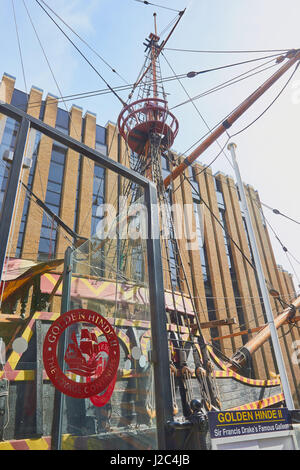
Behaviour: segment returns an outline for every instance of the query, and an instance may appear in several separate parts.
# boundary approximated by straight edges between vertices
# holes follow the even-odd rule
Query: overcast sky
[[[162,76],[167,77],[174,75],[169,65],[179,75],[193,70],[197,71],[269,55],[265,53],[224,54],[174,51],[169,49],[246,51],[295,48],[300,47],[299,28],[300,0],[191,0],[155,0],[151,2],[166,8],[147,6],[137,0],[47,0],[47,4],[84,39],[109,64],[111,69],[59,22],[65,30],[111,87],[135,82],[144,60],[144,40],[153,29],[153,12],[157,13],[158,33],[163,32],[178,13],[167,8],[181,10],[187,8],[161,59]],[[44,97],[49,92],[59,97],[106,88],[105,84],[45,14],[35,0],[24,0],[30,16],[30,22],[23,0],[14,0],[18,32],[20,40],[26,81],[23,77],[11,0],[0,0],[0,26],[2,41],[0,53],[0,73],[6,72],[16,77],[16,88],[29,91],[33,84],[44,90]],[[259,191],[261,202],[300,222],[299,199],[300,150],[299,135],[300,97],[300,67],[278,100],[257,122],[232,140],[237,144],[237,155],[243,180]],[[232,86],[197,100],[195,104],[209,127],[213,127],[275,71],[276,67]],[[271,231],[270,234],[277,262],[293,274],[296,287],[300,284],[300,250],[299,246],[300,226],[264,207],[264,214],[279,238],[289,251],[288,258]],[[173,110],[179,120],[180,130],[173,148],[182,154],[207,132],[207,128],[192,104],[188,103]],[[192,79],[186,78],[181,82],[188,94],[193,97],[259,64],[255,63],[199,75]],[[74,100],[73,103],[96,113],[98,124],[105,125],[108,120],[116,122],[122,104],[111,94],[86,99]],[[254,120],[273,100],[291,75],[292,69],[228,131],[232,135]],[[178,80],[165,83],[170,108],[186,100],[187,96]],[[233,176],[229,153],[226,148],[226,156],[222,153],[212,167],[213,172],[221,171]],[[219,153],[219,146],[215,144],[199,158],[202,163],[207,164]],[[129,92],[122,92],[121,97],[126,101]],[[219,140],[220,146],[226,142],[226,136]],[[67,101],[67,108],[72,105],[72,101]],[[119,75],[110,70],[115,69]]]

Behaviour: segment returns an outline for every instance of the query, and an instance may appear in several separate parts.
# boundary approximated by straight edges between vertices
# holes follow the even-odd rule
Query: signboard
[[[269,432],[284,431],[292,429],[290,417],[287,408],[281,408],[279,409],[245,410],[236,411],[238,410],[229,411],[213,412],[208,412],[209,420],[210,434],[212,439],[215,438],[239,436]]]
[[[291,419],[288,409],[284,408],[277,409],[245,410],[233,410],[208,413],[210,435],[212,440],[212,449],[232,449],[292,449],[297,448],[297,445],[292,428]]]

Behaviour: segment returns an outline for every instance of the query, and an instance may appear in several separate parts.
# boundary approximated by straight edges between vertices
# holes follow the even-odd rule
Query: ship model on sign
[[[75,332],[72,335],[72,343],[69,344],[65,355],[65,361],[69,367],[68,371],[79,375],[88,377],[94,375],[98,366],[101,369],[105,368],[105,361],[102,357],[104,351],[108,354],[109,350],[106,342],[102,342],[98,344],[96,334],[86,329],[82,329],[80,343],[78,344]]]

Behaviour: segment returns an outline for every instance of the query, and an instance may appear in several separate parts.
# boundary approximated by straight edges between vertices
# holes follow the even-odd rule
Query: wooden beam
[[[231,334],[218,337],[214,338],[214,340],[221,340],[227,338],[232,338],[232,337],[244,335],[253,333],[257,332],[261,330],[267,326],[265,323],[264,325],[250,329],[245,330],[241,331]],[[295,323],[299,321],[300,321],[300,316],[295,316],[295,317],[289,320],[287,320],[282,324],[286,324]]]
[[[228,319],[224,319],[216,320],[200,323],[201,328],[204,329],[216,327],[221,326],[228,326],[234,324],[236,324],[236,319],[234,318],[230,318]],[[215,338],[213,339],[217,339],[219,338]],[[225,336],[224,337],[225,339]]]

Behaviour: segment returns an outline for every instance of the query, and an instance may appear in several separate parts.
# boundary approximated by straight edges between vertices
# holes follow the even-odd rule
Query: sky
[[[298,17],[300,12],[299,0],[158,0],[153,0],[154,6],[135,0],[44,0],[98,55],[94,53],[60,22],[56,20],[98,72],[94,70],[68,41],[41,8],[36,0],[0,0],[0,29],[6,45],[0,49],[0,77],[5,72],[16,77],[16,87],[28,92],[33,84],[44,90],[44,99],[48,92],[59,97],[107,88],[104,80],[112,87],[135,82],[144,60],[145,38],[154,31],[153,12],[157,13],[157,30],[163,40],[166,36],[166,28],[175,18],[178,10],[186,9],[161,58],[162,77],[171,77],[175,73],[180,75],[270,55],[272,53],[214,53],[194,51],[255,51],[300,48]],[[299,140],[300,108],[300,67],[275,103],[254,124],[230,140],[237,145],[236,151],[242,179],[257,190],[263,203],[264,214],[273,231],[269,231],[277,263],[292,274],[296,289],[300,283],[300,217],[299,204],[300,144]],[[168,94],[169,107],[178,119],[180,128],[172,149],[184,155],[206,132],[220,121],[267,79],[278,67],[266,71],[217,92],[194,101],[197,111],[192,103],[182,104],[189,96],[193,97],[270,59],[198,75],[194,78],[165,82],[165,90]],[[69,109],[73,103],[97,114],[97,123],[104,126],[108,121],[116,122],[122,106],[119,100],[111,94],[67,101],[60,107]],[[228,131],[231,136],[257,118],[270,104],[282,89],[291,75],[292,68]],[[213,173],[219,171],[234,176],[229,153],[226,147],[212,166]],[[208,164],[220,151],[227,139],[226,135],[199,157],[201,163]],[[267,206],[276,209],[297,222],[275,214]],[[24,73],[22,67],[17,39],[19,35]],[[128,90],[119,94],[125,102],[128,97]],[[283,244],[288,250],[288,256],[282,249]],[[17,25],[16,31],[13,6]]]

